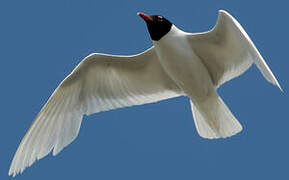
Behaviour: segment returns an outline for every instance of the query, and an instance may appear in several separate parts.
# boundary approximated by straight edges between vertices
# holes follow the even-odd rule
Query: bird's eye
[[[161,21],[163,21],[163,17],[162,16],[158,16],[158,20]]]

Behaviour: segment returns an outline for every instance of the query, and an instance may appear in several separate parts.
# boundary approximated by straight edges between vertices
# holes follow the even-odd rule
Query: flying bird
[[[266,80],[277,86],[282,90],[276,78],[241,25],[226,11],[220,9],[216,25],[210,31],[199,33],[190,33],[182,31],[164,17],[160,15],[149,16],[143,13],[137,13],[145,22],[153,43],[152,47],[137,55],[124,56],[95,53],[85,57],[67,77],[60,83],[33,122],[20,144],[11,163],[9,174],[14,176],[33,164],[37,160],[47,155],[53,150],[53,155],[57,155],[60,151],[74,140],[78,135],[84,113],[88,115],[99,112],[124,107],[155,102],[174,97],[185,96],[189,97],[194,120],[197,131],[201,137],[210,139],[217,138],[225,138],[234,135],[242,130],[242,126],[228,108],[216,91],[224,83],[242,74],[253,64],[257,66]]]

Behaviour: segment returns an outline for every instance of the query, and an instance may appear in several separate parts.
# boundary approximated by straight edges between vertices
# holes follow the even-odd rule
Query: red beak
[[[139,12],[136,14],[146,21],[153,21],[153,19],[149,16],[141,12]]]

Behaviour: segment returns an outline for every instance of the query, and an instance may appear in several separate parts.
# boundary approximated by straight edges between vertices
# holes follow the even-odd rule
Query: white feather
[[[227,12],[223,10],[220,10],[217,22],[214,28],[208,32],[200,33],[188,33],[188,38],[193,49],[203,61],[207,68],[212,78],[215,85],[219,86],[228,81],[240,75],[246,71],[254,62],[265,78],[267,80],[273,84],[279,87],[282,92],[282,89],[276,78],[263,58],[248,35],[236,19]]]
[[[35,119],[28,131],[22,140],[16,152],[10,167],[9,174],[14,176],[18,173],[22,172],[27,167],[33,164],[35,160],[40,159],[47,155],[53,148],[53,155],[57,155],[62,149],[73,141],[77,137],[80,127],[83,115],[90,114],[117,108],[154,102],[181,95],[180,91],[165,73],[160,65],[154,51],[154,47],[138,55],[130,56],[118,56],[103,54],[93,54],[85,58],[59,86],[54,92]]]

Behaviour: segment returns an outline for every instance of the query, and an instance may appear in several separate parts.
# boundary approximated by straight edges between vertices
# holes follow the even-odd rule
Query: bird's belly
[[[175,40],[173,44],[166,45],[160,44],[155,46],[157,54],[160,60],[160,64],[162,65],[164,69],[174,82],[181,88],[182,88],[185,93],[193,98],[201,98],[209,95],[213,90],[214,92],[214,87],[210,76],[206,68],[202,62],[196,54],[192,50],[190,46],[185,41],[176,42]],[[175,46],[173,47],[169,45]]]

